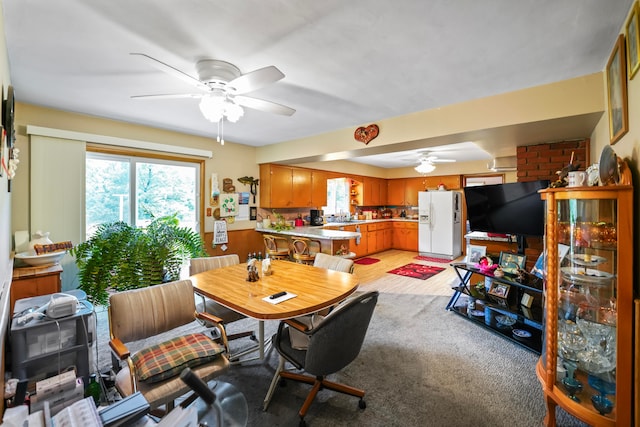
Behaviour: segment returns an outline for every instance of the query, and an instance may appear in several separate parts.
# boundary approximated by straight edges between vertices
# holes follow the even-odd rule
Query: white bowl
[[[61,251],[36,255],[34,251],[29,251],[25,252],[22,252],[15,255],[15,258],[31,266],[41,266],[58,263],[65,255],[67,251]]]

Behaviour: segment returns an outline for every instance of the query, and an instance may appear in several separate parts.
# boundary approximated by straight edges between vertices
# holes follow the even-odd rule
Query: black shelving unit
[[[465,263],[451,263],[460,280],[459,284],[453,287],[454,293],[446,307],[446,309],[460,315],[474,324],[484,328],[537,354],[542,352],[543,329],[542,282],[528,283],[521,283],[515,280],[514,276],[495,277],[492,272],[483,271]],[[511,286],[506,299],[494,298],[487,294],[483,297],[473,296],[470,290],[470,282],[475,274],[479,275],[485,282],[487,278],[492,282],[502,283]],[[525,292],[534,299],[530,308],[521,304],[522,297]],[[498,320],[499,316],[504,316],[516,322],[511,325],[501,324]],[[474,302],[471,307],[469,304],[470,300]]]

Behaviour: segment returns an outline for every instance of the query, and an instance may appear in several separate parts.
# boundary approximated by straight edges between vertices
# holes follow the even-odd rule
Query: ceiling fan
[[[212,59],[201,59],[195,65],[198,79],[161,61],[143,53],[130,53],[144,60],[150,65],[189,84],[199,91],[192,93],[133,95],[132,99],[164,99],[193,98],[200,99],[200,110],[207,119],[221,126],[224,119],[235,122],[245,113],[242,107],[281,115],[290,116],[295,113],[295,109],[269,101],[244,95],[283,79],[285,75],[276,66],[269,66],[244,74],[234,65],[224,61]]]
[[[433,153],[428,151],[420,152],[420,156],[418,160],[418,165],[414,169],[418,172],[424,174],[431,172],[436,169],[435,163],[446,163],[455,162],[456,160],[452,159],[440,158],[437,156],[433,155]]]

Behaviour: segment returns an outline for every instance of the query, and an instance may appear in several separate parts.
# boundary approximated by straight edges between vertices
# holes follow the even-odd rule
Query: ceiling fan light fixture
[[[414,168],[416,172],[423,174],[426,174],[432,172],[436,169],[435,165],[429,161],[425,160],[421,160],[420,164]]]
[[[236,122],[244,115],[244,111],[242,107],[231,100],[226,95],[213,93],[202,97],[199,106],[202,113],[206,119],[212,122],[217,123],[225,118],[231,122]]]

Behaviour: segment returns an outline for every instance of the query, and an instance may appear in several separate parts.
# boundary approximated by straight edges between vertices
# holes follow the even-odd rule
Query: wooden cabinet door
[[[405,182],[405,206],[418,206],[418,191],[424,191],[423,180],[422,178],[408,178]]]
[[[380,194],[381,180],[377,178],[365,178],[364,182],[365,188],[365,198],[364,205],[375,206],[379,206],[385,203],[380,199]]]
[[[311,191],[312,183],[312,174],[311,170],[294,168],[292,170],[292,198],[290,206],[293,207],[309,207],[313,205],[311,201],[312,195]]]
[[[292,168],[274,165],[271,165],[271,193],[270,197],[271,203],[271,208],[284,208],[292,206],[292,185],[293,181]]]
[[[321,171],[317,171],[313,170],[311,176],[311,206],[317,209],[321,208],[327,204],[327,185],[328,173]]]
[[[405,181],[407,180],[400,178],[402,179],[392,179],[388,180],[388,189],[387,200],[389,205],[401,206],[405,206]]]
[[[407,234],[406,241],[406,250],[413,251],[418,251],[418,229],[417,224],[409,223],[406,229]]]
[[[383,230],[383,242],[384,240],[383,250],[387,250],[392,248],[392,238],[393,232],[392,228],[388,227]]]
[[[401,223],[392,223],[392,248],[397,249],[402,249],[406,240],[403,232],[404,230]]]
[[[385,179],[379,179],[379,197],[380,205],[385,205],[389,204],[387,193],[388,195],[387,180]]]

